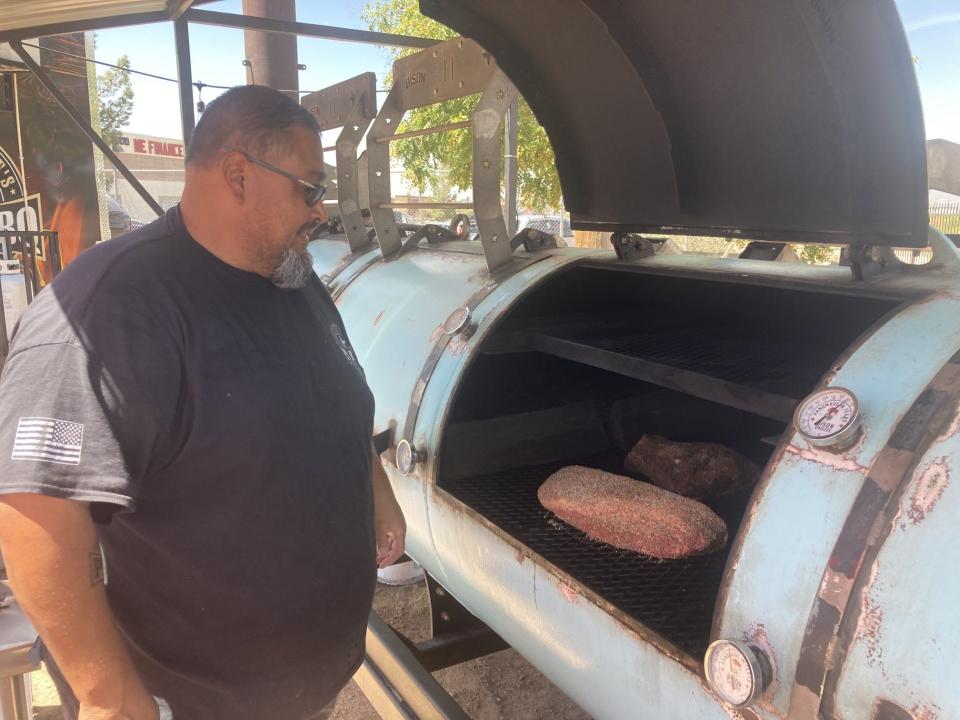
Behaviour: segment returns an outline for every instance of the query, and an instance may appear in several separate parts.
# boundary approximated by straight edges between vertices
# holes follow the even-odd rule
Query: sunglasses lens
[[[308,194],[306,201],[308,206],[313,206],[322,200],[326,192],[326,186],[318,186]]]

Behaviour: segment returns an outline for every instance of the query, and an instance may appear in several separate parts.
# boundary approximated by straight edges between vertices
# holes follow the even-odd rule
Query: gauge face
[[[848,390],[841,388],[828,388],[814,393],[803,402],[798,409],[796,418],[798,429],[808,441],[816,445],[838,445],[854,437],[859,427],[859,407],[855,396]]]
[[[396,451],[396,464],[401,473],[405,475],[409,474],[412,470],[414,465],[414,453],[411,444],[405,439],[398,444]]]
[[[464,306],[457,309],[449,316],[443,324],[443,330],[446,335],[454,335],[462,331],[466,327],[470,320],[471,313],[468,307]]]
[[[742,708],[752,703],[756,698],[760,681],[759,664],[749,648],[741,642],[725,640],[718,640],[709,647],[705,659],[705,668],[706,676],[712,690],[727,704],[736,708]]]

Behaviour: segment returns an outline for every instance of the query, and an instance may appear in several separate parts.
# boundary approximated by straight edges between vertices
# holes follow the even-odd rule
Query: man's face
[[[306,188],[289,178],[258,166],[251,165],[251,172],[256,173],[256,182],[250,185],[251,199],[251,214],[248,225],[253,231],[250,238],[260,266],[270,270],[273,282],[280,287],[303,287],[312,272],[312,260],[306,249],[310,232],[327,218],[321,202],[309,208],[305,202]],[[267,154],[262,159],[292,174],[314,184],[322,184],[324,180],[324,165],[320,139],[318,135],[304,128],[297,127],[289,131],[290,145]]]

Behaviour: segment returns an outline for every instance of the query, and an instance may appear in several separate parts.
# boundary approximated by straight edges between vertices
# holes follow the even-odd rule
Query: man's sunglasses
[[[312,207],[321,201],[325,195],[328,188],[324,185],[319,185],[308,181],[301,177],[297,176],[267,162],[255,157],[240,149],[230,146],[223,146],[224,150],[230,152],[237,152],[244,156],[248,161],[264,168],[270,171],[288,178],[304,188],[305,192],[304,202],[308,207]]]

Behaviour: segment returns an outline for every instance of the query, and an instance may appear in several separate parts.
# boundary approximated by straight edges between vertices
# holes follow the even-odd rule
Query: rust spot
[[[912,706],[910,711],[915,720],[938,720],[941,712],[941,708],[934,704],[921,704],[919,703]]]
[[[772,700],[777,693],[779,687],[777,661],[764,624],[759,622],[754,622],[749,625],[742,635],[743,641],[761,651],[769,663],[769,667],[765,668],[764,673],[769,673],[771,682],[758,701],[758,705],[766,711],[767,715],[781,719],[782,715]]]
[[[443,325],[441,324],[435,328],[431,334],[429,341],[432,344],[436,343],[440,338],[443,334]]]
[[[882,664],[882,648],[881,644],[882,626],[884,617],[883,610],[873,602],[869,595],[864,594],[862,609],[857,628],[856,637],[863,640],[866,645],[867,661],[870,666],[875,667]]]
[[[907,512],[910,522],[914,525],[921,523],[925,518],[936,506],[949,482],[950,468],[947,457],[942,457],[929,463],[920,470],[915,477],[915,488],[911,497],[910,506]]]
[[[515,559],[518,564],[522,565],[527,557],[520,548],[517,548],[515,554]]]
[[[459,335],[451,341],[448,347],[454,356],[461,356],[467,348],[469,338]]]
[[[579,595],[575,590],[565,583],[561,581],[562,582],[558,582],[558,586],[561,593],[566,600],[571,603],[578,603]]]
[[[381,319],[384,317],[385,311],[380,311],[373,321],[373,326],[377,326]]]

